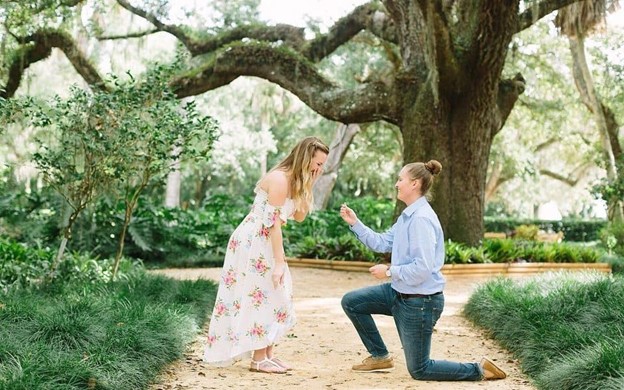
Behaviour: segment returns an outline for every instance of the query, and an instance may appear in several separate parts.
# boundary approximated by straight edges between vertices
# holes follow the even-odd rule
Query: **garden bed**
[[[611,266],[606,263],[484,263],[482,264],[447,264],[443,266],[442,271],[443,275],[487,275],[510,274],[534,274],[553,271],[570,271],[591,270],[608,273],[611,273]],[[292,267],[302,267],[350,271],[359,271],[366,272],[375,263],[359,261],[328,260],[318,259],[294,258],[288,258],[288,264]]]

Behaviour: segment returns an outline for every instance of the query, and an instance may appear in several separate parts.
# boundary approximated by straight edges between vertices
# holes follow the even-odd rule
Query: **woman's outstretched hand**
[[[343,203],[340,208],[340,214],[341,218],[351,226],[353,226],[357,221],[357,216],[353,210],[348,207],[345,203]]]

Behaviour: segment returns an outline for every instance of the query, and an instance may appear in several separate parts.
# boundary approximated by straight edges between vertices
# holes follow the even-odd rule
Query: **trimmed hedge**
[[[600,240],[600,231],[607,226],[608,221],[604,220],[572,220],[548,221],[532,219],[498,218],[488,217],[484,217],[484,224],[486,232],[499,232],[512,233],[519,225],[536,225],[540,229],[547,231],[558,232],[560,231],[564,233],[564,241],[584,242]]]

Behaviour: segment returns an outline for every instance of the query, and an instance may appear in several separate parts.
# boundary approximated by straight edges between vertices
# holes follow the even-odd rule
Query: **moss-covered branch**
[[[380,82],[365,83],[353,89],[344,89],[325,78],[311,62],[293,50],[285,47],[275,47],[268,44],[250,43],[232,45],[210,58],[203,64],[172,81],[172,85],[178,97],[185,97],[199,94],[229,83],[239,76],[256,76],[277,84],[293,93],[314,110],[327,118],[346,123],[358,123],[384,119],[396,124],[398,120],[396,97],[391,87]]]
[[[517,33],[529,27],[547,15],[568,5],[581,1],[582,0],[544,0],[532,6],[528,7],[525,11],[520,14],[518,18],[517,28],[512,33]]]
[[[9,67],[8,77],[6,85],[0,92],[0,96],[7,98],[11,98],[19,87],[25,71],[31,65],[46,58],[51,54],[52,48],[57,48],[63,51],[66,56],[75,69],[88,84],[97,89],[106,89],[106,85],[97,70],[77,47],[72,37],[66,33],[61,31],[45,29],[47,30],[40,30],[29,36],[18,39],[22,46],[14,55]]]

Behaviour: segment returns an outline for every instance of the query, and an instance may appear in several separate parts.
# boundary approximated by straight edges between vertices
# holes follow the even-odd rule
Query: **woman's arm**
[[[269,237],[271,244],[274,259],[273,282],[276,289],[283,281],[283,277],[285,270],[285,252],[283,246],[282,221],[279,214],[281,212],[277,209],[274,218],[274,222],[269,231]],[[288,189],[288,182],[284,174],[275,170],[265,178],[267,187],[268,201],[269,205],[276,207],[280,207],[284,205],[287,197]]]

